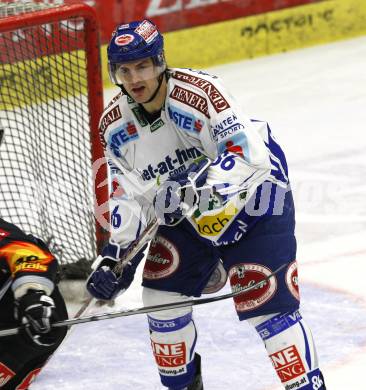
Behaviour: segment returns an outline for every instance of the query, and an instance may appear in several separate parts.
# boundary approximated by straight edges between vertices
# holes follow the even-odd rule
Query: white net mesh
[[[0,124],[5,130],[4,141],[0,150],[0,217],[16,224],[27,232],[38,236],[48,243],[62,265],[84,262],[89,263],[96,257],[95,223],[93,212],[94,208],[89,108],[87,96],[88,84],[84,39],[83,19],[73,18],[34,27],[26,27],[2,33],[0,37]],[[47,7],[52,4],[37,4],[33,2],[8,3],[7,11],[1,3],[0,13],[9,14],[24,12],[31,6]]]

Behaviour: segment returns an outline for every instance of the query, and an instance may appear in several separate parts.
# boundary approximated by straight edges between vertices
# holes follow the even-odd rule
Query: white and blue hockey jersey
[[[218,245],[234,242],[242,237],[255,222],[264,216],[276,212],[274,196],[277,188],[287,189],[288,183],[286,162],[283,152],[273,138],[266,122],[248,119],[242,109],[226,91],[217,77],[198,71],[174,68],[167,71],[168,82],[166,99],[160,117],[150,124],[145,117],[142,107],[127,96],[121,93],[116,96],[105,110],[100,122],[100,132],[103,145],[112,169],[112,180],[117,180],[125,191],[111,199],[111,220],[113,240],[125,246],[135,238],[146,224],[154,218],[153,201],[158,186],[174,174],[186,170],[190,164],[203,155],[209,158],[212,162],[208,170],[207,184],[214,186],[218,195],[213,201],[210,208],[198,211],[188,220],[199,235]]]

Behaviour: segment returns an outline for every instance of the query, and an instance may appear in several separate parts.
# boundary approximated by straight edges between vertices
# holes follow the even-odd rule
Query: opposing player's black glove
[[[41,290],[37,290],[29,289],[26,294],[15,301],[15,317],[19,322],[22,328],[21,333],[25,340],[34,344],[44,346],[50,346],[54,344],[59,340],[58,333],[63,332],[60,327],[51,329],[52,322],[56,321],[55,303],[51,297]]]

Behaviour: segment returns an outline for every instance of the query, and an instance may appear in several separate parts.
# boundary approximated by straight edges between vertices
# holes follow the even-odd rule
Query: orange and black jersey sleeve
[[[13,290],[23,283],[38,283],[47,286],[52,292],[57,274],[57,262],[55,258],[48,249],[45,243],[34,236],[25,234],[22,230],[12,224],[7,222],[0,218],[0,291],[12,285]]]

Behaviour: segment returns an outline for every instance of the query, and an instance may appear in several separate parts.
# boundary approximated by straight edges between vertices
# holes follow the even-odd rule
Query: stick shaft
[[[288,265],[288,263],[284,263],[269,275],[253,285],[252,285],[241,290],[225,294],[207,298],[201,298],[189,300],[182,302],[174,302],[166,304],[143,307],[132,309],[83,317],[66,320],[53,323],[52,327],[72,326],[78,324],[103,320],[134,315],[141,314],[151,313],[151,312],[168,310],[182,307],[195,306],[219,301],[239,296],[239,295],[247,293],[255,289],[273,277]],[[21,327],[3,330],[0,330],[0,337],[17,334]]]

